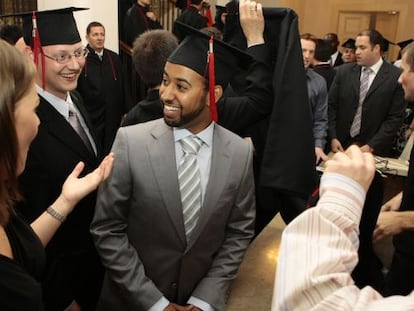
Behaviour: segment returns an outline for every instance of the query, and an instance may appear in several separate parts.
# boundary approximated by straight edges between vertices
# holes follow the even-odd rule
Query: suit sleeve
[[[242,96],[226,97],[222,97],[217,104],[219,124],[233,132],[240,134],[242,130],[258,121],[259,121],[270,115],[273,105],[272,78],[271,66],[269,59],[270,57],[268,48],[264,44],[251,47],[247,51],[254,58],[254,62],[250,67],[246,78],[247,84],[246,88]]]
[[[225,302],[225,298],[231,282],[236,276],[240,264],[254,232],[255,207],[254,182],[252,164],[252,147],[249,143],[249,149],[245,161],[243,176],[240,182],[235,200],[227,224],[226,229],[225,238],[213,261],[209,270],[205,277],[201,280],[193,292],[192,296],[207,302],[218,310],[222,310],[221,305],[224,309]],[[241,154],[234,156],[243,156]]]
[[[108,278],[120,288],[120,292],[125,293],[123,298],[132,306],[137,306],[137,309],[148,309],[163,296],[153,282],[146,276],[142,262],[136,250],[130,243],[128,239],[127,233],[129,210],[131,205],[130,198],[130,194],[132,187],[132,180],[129,168],[128,145],[125,132],[125,128],[121,128],[115,140],[113,148],[116,160],[111,175],[101,186],[99,190],[94,219],[91,225],[91,230],[97,250],[100,255],[103,264],[106,268]]]
[[[342,71],[338,68],[330,89],[329,91],[328,100],[328,136],[330,140],[337,138],[336,128],[336,124],[338,104],[338,98],[340,83],[341,81]]]

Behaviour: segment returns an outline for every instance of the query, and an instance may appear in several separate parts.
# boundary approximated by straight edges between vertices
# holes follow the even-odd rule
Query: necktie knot
[[[369,67],[364,67],[362,71],[363,71],[363,75],[369,75],[372,71],[373,70]]]
[[[185,154],[191,154],[196,155],[200,149],[203,143],[202,140],[195,136],[189,136],[180,140],[180,143]]]
[[[76,110],[74,109],[73,104],[69,102],[68,104],[69,110],[69,117],[72,117],[77,116]]]
[[[80,122],[78,114],[72,102],[68,101],[70,102],[67,102],[68,106],[69,117],[68,118],[69,123],[76,132],[80,137],[90,152],[94,153],[93,148],[89,139],[85,131]]]

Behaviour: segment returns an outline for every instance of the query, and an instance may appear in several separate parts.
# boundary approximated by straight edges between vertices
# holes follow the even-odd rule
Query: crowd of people
[[[258,2],[247,0],[219,2],[214,25],[203,0],[174,1],[181,11],[171,32],[164,29],[149,6],[151,0],[138,0],[125,12],[122,41],[130,48],[131,60],[147,95],[134,105],[129,80],[122,58],[105,47],[105,26],[97,21],[90,22],[84,34],[88,45],[84,46],[74,18],[75,7],[19,14],[23,24],[0,26],[0,177],[0,310],[135,310],[196,311],[225,310],[230,287],[250,243],[279,211],[287,226],[283,234],[271,310],[414,310],[413,253],[414,168],[411,161],[405,190],[382,206],[382,180],[375,172],[374,155],[390,156],[405,119],[407,102],[414,102],[414,43],[406,42],[398,67],[383,57],[387,40],[375,29],[362,30],[341,44],[335,32],[319,38],[309,33],[299,33],[296,14],[289,9],[265,8]],[[385,273],[372,248],[372,241],[394,236],[395,251],[391,265]],[[319,178],[316,167],[324,161],[325,173]],[[285,155],[294,140],[296,155]]]

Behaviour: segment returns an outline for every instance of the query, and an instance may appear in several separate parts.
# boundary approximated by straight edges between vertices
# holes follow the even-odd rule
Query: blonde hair
[[[0,143],[0,224],[5,225],[13,208],[14,202],[21,198],[18,190],[17,175],[18,143],[14,115],[16,103],[25,95],[34,81],[36,70],[33,63],[21,52],[11,45],[3,40],[0,40]]]

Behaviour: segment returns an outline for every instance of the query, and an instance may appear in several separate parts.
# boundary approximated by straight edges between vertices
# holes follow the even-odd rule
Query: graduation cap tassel
[[[32,23],[33,27],[32,32],[32,48],[34,56],[34,61],[37,66],[39,62],[39,54],[41,55],[42,71],[42,88],[45,89],[45,61],[44,56],[42,52],[42,49],[40,39],[39,31],[37,25],[37,21],[35,11],[33,11],[32,16]]]
[[[40,46],[39,33],[37,26],[37,22],[35,13],[33,10],[32,17],[32,23],[33,27],[32,32],[32,48],[34,55],[34,61],[37,66],[38,63],[38,59],[40,50]]]
[[[213,36],[211,36],[209,40],[208,64],[209,76],[209,93],[210,107],[211,117],[213,121],[217,122],[218,118],[216,105],[215,98],[215,68],[214,61],[213,40]]]
[[[207,25],[208,27],[212,27],[213,23],[213,21],[211,13],[210,7],[207,7],[205,10],[205,15],[207,19]]]

